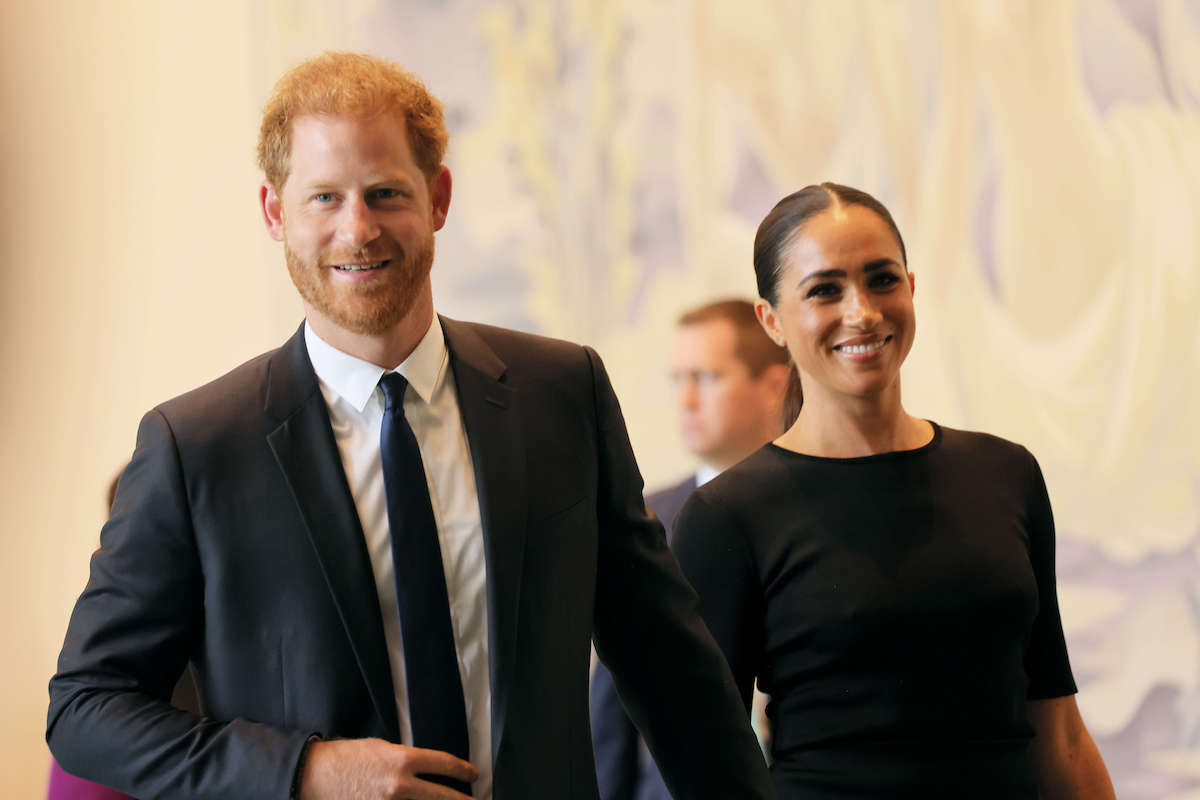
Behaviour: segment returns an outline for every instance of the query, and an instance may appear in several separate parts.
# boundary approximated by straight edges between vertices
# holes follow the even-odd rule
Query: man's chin
[[[340,327],[355,334],[367,336],[378,336],[391,330],[401,323],[407,314],[408,309],[400,309],[393,307],[376,311],[367,311],[355,313],[343,313],[332,316],[328,315],[332,321]]]
[[[410,297],[402,300],[376,298],[373,302],[362,298],[330,298],[322,296],[305,297],[307,306],[338,328],[355,335],[376,336],[387,332],[399,325],[413,307],[415,298]]]

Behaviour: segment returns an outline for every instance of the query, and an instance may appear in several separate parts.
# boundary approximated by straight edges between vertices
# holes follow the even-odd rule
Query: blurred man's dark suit
[[[144,417],[86,588],[75,607],[50,693],[47,740],[62,765],[140,797],[285,798],[309,734],[400,739],[378,597],[360,525],[301,329],[285,344],[208,385],[159,406]],[[661,526],[643,509],[642,485],[615,396],[598,357],[588,348],[485,326],[442,319],[472,458],[482,517],[487,576],[495,800],[595,800],[597,788],[588,723],[588,664],[592,637],[675,784],[678,798],[774,797],[727,666],[697,614],[697,600],[666,546]],[[190,660],[197,670],[208,716],[201,718],[166,705],[175,681]]]
[[[591,718],[599,788],[603,800],[671,800],[671,796],[653,758],[621,702],[611,672],[602,664],[598,664],[593,675],[590,692]],[[646,504],[663,523],[669,540],[675,518],[686,500],[698,484],[694,475],[674,486],[646,496]]]

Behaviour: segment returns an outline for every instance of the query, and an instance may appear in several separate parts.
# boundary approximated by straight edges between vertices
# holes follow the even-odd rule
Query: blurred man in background
[[[680,317],[670,359],[670,375],[675,388],[675,402],[681,436],[687,449],[698,460],[696,471],[678,484],[648,495],[647,504],[665,525],[669,540],[674,519],[690,492],[781,434],[784,429],[783,409],[789,371],[788,352],[771,341],[757,321],[752,302],[734,299],[714,302],[687,312]],[[599,783],[603,800],[670,800],[671,795],[619,699],[610,672],[602,665],[598,665],[591,684],[591,717]]]

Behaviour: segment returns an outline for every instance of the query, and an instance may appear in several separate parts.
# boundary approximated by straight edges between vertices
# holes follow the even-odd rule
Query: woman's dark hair
[[[858,205],[874,211],[894,233],[906,267],[907,255],[902,236],[888,209],[874,197],[858,189],[828,182],[808,186],[781,199],[759,225],[754,242],[753,262],[759,296],[774,306],[778,300],[778,289],[783,270],[783,259],[785,252],[808,220],[835,205]],[[803,399],[797,366],[793,363],[783,407],[785,429],[791,426],[799,414]]]

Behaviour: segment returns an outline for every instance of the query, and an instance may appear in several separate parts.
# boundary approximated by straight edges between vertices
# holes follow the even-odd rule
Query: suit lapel
[[[471,452],[482,523],[488,572],[489,652],[492,701],[492,756],[496,759],[504,731],[513,672],[519,660],[517,643],[520,590],[526,530],[525,439],[521,424],[520,395],[503,381],[506,366],[470,325],[442,317],[442,324],[451,358],[460,408]]]
[[[370,692],[376,710],[391,740],[399,742],[399,726],[378,598],[359,518],[346,480],[324,400],[310,362],[302,328],[272,357],[267,383],[266,412],[278,425],[266,437],[288,484],[342,620],[359,667]]]

